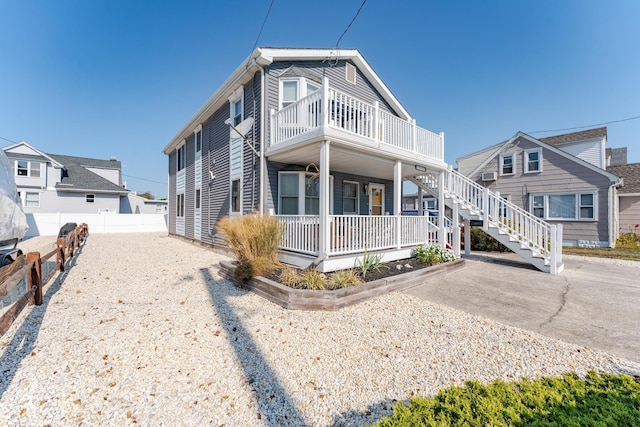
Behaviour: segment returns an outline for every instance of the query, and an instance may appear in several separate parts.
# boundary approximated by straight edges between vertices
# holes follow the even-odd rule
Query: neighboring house
[[[168,200],[161,200],[149,199],[139,196],[133,192],[131,192],[125,197],[121,198],[120,209],[120,213],[125,214],[168,214]]]
[[[23,141],[3,148],[12,165],[18,190],[26,214],[45,213],[119,213],[121,198],[126,198],[129,191],[122,187],[121,163],[115,159],[104,160],[44,153]]]
[[[612,164],[606,170],[622,178],[624,183],[622,186],[617,189],[618,194],[619,234],[623,234],[629,232],[640,233],[640,163],[626,163],[626,149],[625,152],[624,163]]]
[[[409,257],[413,248],[421,244],[450,244],[459,254],[459,229],[456,214],[451,228],[445,227],[444,211],[434,215],[402,216],[402,182],[407,180],[424,183],[419,191],[431,191],[430,197],[451,200],[465,194],[464,186],[473,184],[450,169],[444,161],[444,136],[419,127],[358,50],[257,48],[227,79],[162,150],[168,157],[169,185],[169,234],[214,245],[224,243],[214,227],[223,218],[255,213],[276,216],[284,225],[280,257],[285,262],[302,267],[317,265],[321,272],[353,267],[365,251],[383,253],[385,261]],[[562,266],[546,248],[551,228],[547,227],[534,242],[528,234],[522,236],[524,245],[540,257],[539,268],[556,274]]]
[[[457,159],[459,172],[513,204],[552,224],[563,224],[563,244],[587,247],[614,247],[618,231],[617,190],[623,181],[616,172],[607,171],[607,165],[611,160],[606,151],[607,129],[603,127],[594,129],[537,139],[526,134],[519,132],[508,140]]]

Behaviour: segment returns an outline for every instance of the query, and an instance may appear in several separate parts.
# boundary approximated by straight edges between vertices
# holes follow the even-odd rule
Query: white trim
[[[40,192],[36,191],[32,191],[24,190],[19,192],[20,197],[22,204],[25,208],[39,208],[40,206],[41,197],[40,196]],[[28,206],[27,203],[27,194],[35,194],[38,196],[37,199],[37,206]]]
[[[287,76],[285,77],[280,77],[278,83],[279,87],[278,94],[278,109],[284,108],[282,104],[283,104],[283,84],[286,82],[295,82],[297,86],[296,100],[292,101],[293,103],[311,94],[307,92],[308,86],[310,84],[317,86],[317,90],[322,90],[322,84],[312,80],[306,78],[301,76]]]
[[[277,215],[295,215],[293,214],[282,214],[281,197],[281,175],[298,175],[298,190],[297,194],[298,204],[298,215],[307,215],[305,212],[305,197],[306,199],[305,184],[308,178],[314,175],[313,173],[308,173],[305,171],[278,171],[278,184],[277,207]],[[333,175],[329,175],[329,214],[334,215],[334,205],[333,201],[334,197],[334,179]],[[311,216],[316,214],[307,214]],[[320,193],[317,197],[320,198]]]
[[[373,189],[376,188],[382,190],[381,209],[381,215],[385,215],[388,213],[385,210],[386,205],[385,200],[385,184],[372,182],[368,182],[368,190],[367,192],[369,197],[368,206],[369,211],[367,215],[373,215],[373,210],[372,199]]]
[[[20,141],[20,142],[1,148],[7,153],[16,148],[20,146],[25,146],[27,147],[39,155],[40,155],[52,163],[52,166],[56,168],[62,168],[65,166],[60,163],[52,158],[48,155],[37,149],[32,146],[25,141]],[[22,153],[14,153],[10,153],[18,157]]]
[[[544,208],[544,214],[541,219],[548,221],[560,221],[583,222],[595,222],[599,221],[598,208],[598,190],[594,191],[585,191],[542,193],[531,193],[529,196],[529,212],[534,215],[534,197],[543,197]],[[574,207],[575,217],[571,218],[553,217],[550,216],[550,211],[549,196],[574,196]],[[593,195],[593,218],[580,218],[581,198],[582,195]]]
[[[181,143],[176,147],[176,172],[179,172],[185,169],[186,169],[186,139],[183,139]],[[184,161],[184,165],[181,169],[180,166],[181,162],[180,161],[181,157]],[[178,151],[184,148],[184,153],[183,151],[182,156]]]
[[[342,215],[359,215],[360,209],[360,196],[359,198],[360,190],[360,183],[355,181],[347,180],[343,180],[342,197]],[[355,205],[356,212],[346,212],[344,206],[344,202],[345,198],[344,193],[344,184],[355,184],[356,188]],[[350,196],[349,199],[353,199]]]
[[[538,173],[543,172],[543,151],[542,147],[533,149],[523,150],[523,173],[525,174]],[[538,152],[538,170],[529,170],[529,154]]]
[[[235,126],[240,123],[244,120],[244,86],[237,88],[229,98],[229,106],[231,123]],[[236,116],[234,107],[238,104],[240,104],[240,119],[236,122],[235,120]],[[237,132],[235,132],[231,126],[229,126],[230,138],[237,136]]]
[[[511,176],[516,175],[517,171],[516,162],[516,155],[513,151],[509,153],[501,153],[499,156],[499,162],[498,166],[499,170],[499,176]],[[512,172],[506,174],[503,170],[503,159],[508,158],[509,156],[512,160]]]
[[[199,124],[194,130],[194,140],[195,152],[197,153],[202,152],[203,139],[202,136],[202,124]],[[200,149],[198,149],[198,144],[197,137],[198,131],[200,134]]]

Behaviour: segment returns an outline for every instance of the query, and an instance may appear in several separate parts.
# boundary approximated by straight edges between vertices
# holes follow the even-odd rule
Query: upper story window
[[[294,103],[320,89],[320,85],[303,77],[298,78],[289,78],[280,80],[280,109],[284,108],[289,105]]]
[[[529,150],[524,151],[524,162],[523,160],[524,168],[524,173],[541,172],[542,170],[542,148],[537,149]]]
[[[500,175],[514,175],[516,172],[515,159],[515,155],[513,152],[508,154],[501,154],[499,159],[500,163]]]
[[[230,116],[232,125],[235,126],[239,125],[244,119],[243,101],[244,95],[244,89],[242,85],[239,88],[235,90],[229,98],[230,108]]]
[[[14,173],[16,176],[35,177],[40,177],[41,169],[41,162],[30,161],[22,160],[16,160],[14,163]]]
[[[183,143],[177,150],[177,171],[179,171],[183,170],[186,166],[186,144]]]
[[[195,149],[196,153],[198,153],[202,151],[202,126],[200,125],[195,131]]]

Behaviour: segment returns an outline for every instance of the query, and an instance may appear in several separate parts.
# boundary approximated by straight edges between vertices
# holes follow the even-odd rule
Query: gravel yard
[[[217,274],[217,263],[224,257],[209,250],[160,234],[91,234],[70,268],[46,287],[44,305],[27,308],[0,341],[0,425],[160,425],[293,426],[358,425],[373,422],[390,413],[393,402],[417,395],[432,395],[442,388],[468,380],[491,381],[555,375],[569,371],[639,372],[640,366],[601,352],[559,341],[402,294],[391,294],[334,312],[288,311],[234,285]]]

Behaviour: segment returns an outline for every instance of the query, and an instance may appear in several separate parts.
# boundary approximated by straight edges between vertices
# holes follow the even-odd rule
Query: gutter
[[[610,248],[614,248],[618,235],[619,225],[618,227],[619,216],[618,197],[616,197],[617,193],[616,188],[622,186],[624,182],[623,178],[619,178],[609,186],[608,193],[609,200],[608,213],[608,223],[609,245]]]

